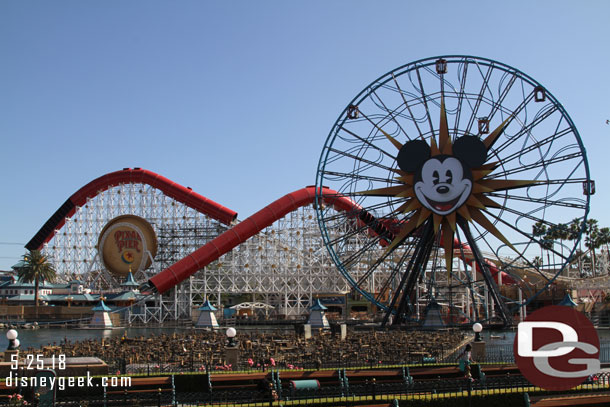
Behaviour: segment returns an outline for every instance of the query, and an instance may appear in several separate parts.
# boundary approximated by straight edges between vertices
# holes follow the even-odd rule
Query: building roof
[[[19,277],[14,283],[10,284],[10,288],[35,288],[35,282],[23,282]],[[65,284],[55,284],[44,281],[39,282],[39,289],[67,288],[68,286]]]
[[[144,296],[135,293],[132,291],[126,291],[121,293],[115,294],[107,294],[106,297],[108,302],[126,301],[133,300],[137,300]]]
[[[202,306],[197,310],[204,311],[215,311],[218,309],[212,305],[209,301],[210,300],[206,299]]]
[[[35,295],[33,294],[18,294],[20,295],[15,295],[7,298],[7,301],[24,302],[34,302],[35,300]],[[39,295],[38,297],[39,301],[47,301],[49,300],[47,295]]]
[[[99,294],[94,294],[94,295],[87,293],[81,294],[52,294],[45,296],[51,301],[67,301],[69,296],[72,302],[95,302],[99,300]]]
[[[312,311],[324,311],[328,309],[327,307],[322,304],[321,303],[319,298],[316,298],[314,301],[313,305],[309,308]]]
[[[139,287],[139,285],[135,280],[131,272],[129,272],[125,280],[121,285],[121,287],[135,287],[135,288]]]
[[[103,312],[107,312],[111,311],[111,307],[110,309],[104,302],[104,300],[100,300],[100,301],[97,306],[96,306],[92,309],[94,312],[99,311]]]
[[[566,293],[565,297],[562,300],[558,305],[571,307],[573,308],[577,306],[577,305],[572,299],[569,293]]]

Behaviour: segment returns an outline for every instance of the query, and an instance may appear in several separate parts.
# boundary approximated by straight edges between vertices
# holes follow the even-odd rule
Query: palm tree
[[[610,243],[610,228],[608,227],[604,227],[599,229],[599,232],[600,246],[602,245],[606,246]],[[607,246],[606,250],[608,250]]]
[[[540,246],[541,254],[542,259],[544,255],[543,253],[543,249],[548,248],[548,243],[544,237],[548,232],[547,227],[542,221],[537,221],[532,227],[532,236],[540,239],[538,242]],[[538,266],[541,267],[542,263]],[[547,255],[548,258],[548,252]],[[550,258],[549,261],[550,264]]]
[[[604,245],[610,244],[610,228],[607,227],[599,228],[597,219],[589,219],[584,223],[580,219],[576,218],[569,225],[558,224],[558,234],[569,240],[577,240],[582,233],[583,238],[580,241],[581,249],[583,244],[590,250],[591,267],[593,274],[596,275],[596,255],[595,250]],[[582,272],[582,267],[583,251],[580,249],[574,252],[574,257],[578,259],[578,267]],[[567,231],[562,229],[567,228]]]
[[[580,218],[574,218],[570,224],[568,224],[569,231],[569,235],[568,240],[572,240],[573,241],[579,238],[580,235],[583,230],[583,224]]]
[[[580,218],[575,218],[569,225],[569,233],[568,240],[574,241],[578,239],[583,231],[583,223]],[[577,259],[578,270],[582,273],[583,268],[582,265],[582,239],[580,239],[579,244],[579,248],[574,254]]]
[[[551,228],[552,232],[553,240],[559,239],[560,241],[562,257],[563,257],[563,244],[564,240],[568,240],[570,236],[570,232],[569,225],[567,224],[560,223],[556,225],[555,225]]]
[[[532,264],[537,267],[541,267],[543,265],[543,261],[541,257],[539,256],[537,256],[533,259]]]
[[[37,250],[30,250],[29,253],[24,254],[22,258],[22,265],[18,270],[18,276],[21,281],[25,283],[30,283],[33,281],[35,285],[34,294],[35,292],[35,316],[38,317],[39,291],[39,286],[41,282],[47,281],[51,282],[55,280],[56,275],[56,271],[53,266],[41,252]]]
[[[591,254],[592,264],[591,268],[594,276],[596,275],[596,261],[595,250],[601,246],[601,244],[599,241],[599,234],[598,221],[594,219],[587,219],[585,226],[585,246],[590,250]]]
[[[554,241],[552,239],[544,238],[540,240],[540,244],[541,250],[544,249],[546,250],[548,264],[547,262],[547,271],[551,271],[550,268],[553,263],[551,263],[550,258],[550,254],[549,252],[553,249],[554,245]]]

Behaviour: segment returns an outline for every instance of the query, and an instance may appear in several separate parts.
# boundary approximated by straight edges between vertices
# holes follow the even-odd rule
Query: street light
[[[477,342],[481,342],[482,340],[480,334],[482,332],[483,328],[482,324],[478,323],[473,324],[473,326],[472,328],[475,334],[475,338],[474,341]]]
[[[231,327],[226,330],[226,336],[227,336],[229,340],[228,345],[230,347],[236,347],[237,345],[236,341],[235,340],[236,333],[237,333],[235,328]]]
[[[10,329],[6,334],[7,340],[8,338],[9,344],[7,350],[16,350],[18,347],[20,343],[18,339],[17,340],[18,334],[18,333],[15,329]]]

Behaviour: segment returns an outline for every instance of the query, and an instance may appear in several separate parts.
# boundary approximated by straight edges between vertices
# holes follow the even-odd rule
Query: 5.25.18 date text
[[[21,363],[21,367],[26,370],[35,370],[52,369],[65,370],[66,366],[66,358],[65,354],[53,355],[50,357],[46,358],[41,354],[27,354]],[[20,364],[18,354],[11,354],[11,370],[17,370]]]

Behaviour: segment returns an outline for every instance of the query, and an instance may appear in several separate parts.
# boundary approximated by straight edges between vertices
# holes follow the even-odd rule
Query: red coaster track
[[[74,215],[78,207],[84,205],[88,199],[94,197],[99,193],[117,185],[128,183],[146,184],[158,189],[172,198],[229,226],[237,218],[237,213],[211,200],[156,173],[138,168],[133,168],[109,173],[92,181],[77,191],[59,208],[30,241],[25,247],[30,250],[39,249],[54,236],[56,231],[62,227],[66,219]],[[291,212],[303,206],[311,204],[315,201],[315,187],[309,186],[286,195],[270,204],[207,243],[197,250],[151,278],[148,282],[160,293],[164,293],[210,263]],[[361,224],[370,224],[370,233],[376,234],[387,231],[383,225],[373,222],[375,218],[351,200],[328,188],[322,188],[323,204],[334,206],[336,210],[351,211]],[[489,260],[488,263],[491,273],[497,281],[498,269]],[[503,272],[503,283],[515,283],[510,277]],[[462,244],[463,251],[468,252],[470,248]],[[466,257],[465,261],[470,265],[473,261]],[[460,242],[456,241],[453,246],[459,247]]]

